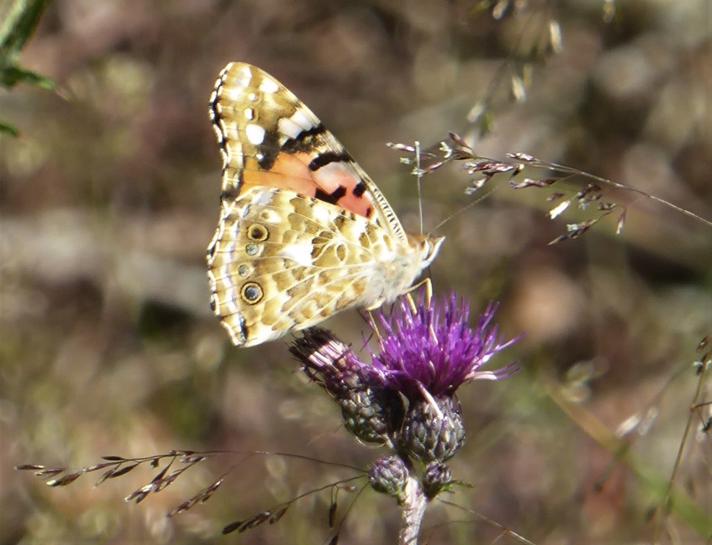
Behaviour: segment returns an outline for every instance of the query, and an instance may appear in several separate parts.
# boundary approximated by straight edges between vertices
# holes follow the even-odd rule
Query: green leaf
[[[44,10],[51,0],[11,0],[4,3],[5,7],[0,6],[0,64],[4,64],[17,55],[34,31]]]
[[[18,129],[11,125],[4,123],[0,120],[0,134],[8,134],[11,136],[15,137],[19,136],[19,132]]]
[[[12,87],[19,83],[27,83],[50,91],[55,90],[56,86],[54,81],[37,73],[20,67],[15,65],[0,68],[0,85],[7,87]]]

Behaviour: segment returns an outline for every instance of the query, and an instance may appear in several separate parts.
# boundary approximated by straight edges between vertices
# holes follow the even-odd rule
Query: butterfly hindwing
[[[213,309],[222,319],[235,344],[248,346],[281,336],[285,331],[302,329],[316,324],[340,310],[369,299],[372,284],[374,253],[387,251],[387,239],[379,228],[365,218],[315,199],[287,190],[271,188],[247,187],[235,206],[227,209],[209,251],[209,279],[214,287],[211,302]]]

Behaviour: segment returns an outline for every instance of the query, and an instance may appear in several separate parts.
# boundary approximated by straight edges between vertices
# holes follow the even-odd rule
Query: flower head
[[[372,324],[379,339],[379,351],[372,354],[370,363],[362,361],[350,347],[325,330],[311,327],[289,349],[300,362],[307,376],[331,394],[340,406],[345,427],[364,442],[385,444],[402,454],[419,459],[425,463],[444,462],[453,456],[465,442],[465,430],[461,406],[454,393],[463,383],[478,379],[497,380],[511,375],[516,369],[514,363],[492,372],[479,369],[495,354],[516,341],[500,342],[497,327],[492,324],[497,305],[490,305],[473,329],[469,324],[469,306],[454,295],[443,301],[426,304],[423,297],[414,308],[404,299],[389,313],[377,313],[378,324]]]
[[[380,351],[373,355],[372,372],[378,375],[385,387],[402,393],[411,400],[433,397],[450,396],[464,383],[475,380],[497,380],[508,377],[518,369],[515,363],[494,371],[480,370],[495,354],[513,344],[517,339],[502,342],[499,338],[498,327],[492,324],[497,307],[496,303],[489,305],[473,329],[469,324],[470,307],[454,294],[447,299],[426,304],[422,296],[415,309],[405,300],[401,300],[390,314],[382,313],[377,317],[380,331]]]

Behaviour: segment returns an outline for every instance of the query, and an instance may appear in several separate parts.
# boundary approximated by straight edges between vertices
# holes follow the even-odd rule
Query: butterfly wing
[[[369,219],[387,230],[397,239],[405,242],[407,237],[398,219],[387,201],[376,185],[351,157],[340,142],[324,126],[311,110],[283,85],[261,69],[245,63],[230,63],[220,72],[210,102],[210,113],[223,157],[223,198],[231,199],[249,186],[263,186],[284,188],[339,206]]]
[[[211,305],[237,346],[250,346],[283,336],[286,332],[313,326],[340,310],[372,301],[383,289],[375,272],[376,254],[387,250],[387,236],[383,230],[367,219],[333,205],[284,189],[252,186],[246,188],[232,206],[225,207],[223,216],[208,253],[210,283],[212,288]]]
[[[244,63],[231,63],[220,74],[210,101],[210,113],[223,157],[223,170],[220,223],[208,250],[211,305],[236,345],[249,346],[279,337],[287,332],[312,326],[338,311],[356,305],[368,306],[380,303],[388,282],[396,291],[402,282],[409,286],[413,278],[395,280],[378,268],[379,263],[399,249],[408,254],[408,239],[392,209],[374,183],[350,157],[343,147],[310,110],[280,83],[260,69]]]

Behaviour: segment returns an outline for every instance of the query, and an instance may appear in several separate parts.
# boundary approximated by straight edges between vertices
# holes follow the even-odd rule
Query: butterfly
[[[444,238],[407,234],[381,191],[314,114],[292,92],[263,70],[245,63],[232,62],[221,71],[211,96],[209,111],[223,160],[219,223],[207,251],[211,307],[237,346],[252,346],[315,325],[339,311],[352,307],[376,308],[409,291],[422,270],[435,259]]]

